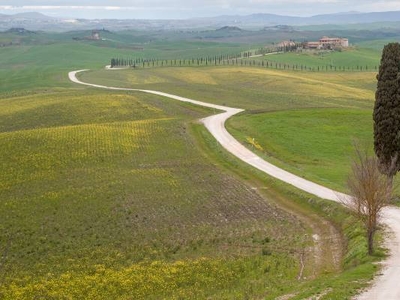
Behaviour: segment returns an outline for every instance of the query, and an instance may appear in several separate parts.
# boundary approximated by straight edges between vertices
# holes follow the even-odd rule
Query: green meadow
[[[210,113],[201,109],[170,103],[153,96],[114,93],[91,90],[73,90],[40,95],[11,97],[1,102],[2,119],[0,151],[5,172],[1,173],[1,250],[4,258],[3,279],[0,294],[7,299],[63,296],[68,297],[102,298],[129,297],[139,298],[156,297],[191,297],[255,295],[261,291],[275,292],[280,285],[292,286],[291,280],[296,277],[299,269],[298,249],[308,248],[312,242],[309,237],[301,238],[310,230],[308,224],[272,204],[247,185],[209,161],[190,132],[191,122]],[[275,278],[274,273],[282,273],[282,278]],[[10,120],[20,120],[12,126]],[[251,285],[255,291],[245,291]]]
[[[342,191],[346,190],[345,183],[352,157],[354,143],[358,142],[370,146],[372,139],[372,123],[371,118],[375,85],[375,72],[331,72],[320,74],[313,72],[283,71],[257,68],[230,67],[226,66],[214,68],[207,67],[193,68],[169,68],[126,70],[109,72],[101,70],[80,74],[81,80],[102,84],[109,84],[113,86],[155,89],[209,102],[248,109],[247,111],[227,121],[228,130],[251,149],[277,165],[304,177]],[[350,250],[353,246],[347,247],[348,255],[357,257],[356,262],[350,258],[352,266],[335,279],[321,279],[321,282],[340,282],[339,286],[355,277],[366,278],[374,269],[358,255],[364,250],[357,234],[351,233],[356,240],[350,239],[349,245],[353,245],[359,250]],[[326,295],[327,300],[331,297],[345,298],[355,292],[354,286],[345,290],[335,289]],[[310,294],[313,289],[304,287],[298,299]]]
[[[108,84],[120,87],[155,89],[172,93],[208,102],[243,108],[250,111],[265,111],[320,107],[335,107],[372,108],[375,85],[374,78],[376,73],[370,72],[331,72],[325,73],[275,70],[266,68],[229,66],[209,67],[171,67],[128,70],[121,70],[114,72],[103,70],[97,70],[80,74],[82,80],[103,85]]]
[[[370,150],[372,143],[372,115],[371,110],[361,110],[341,108],[329,108],[327,109],[312,109],[281,111],[277,112],[243,115],[231,120],[229,124],[232,131],[243,140],[247,139],[247,144],[252,147],[270,161],[292,172],[341,191],[346,190],[346,182],[356,145],[365,146]]]
[[[185,58],[236,53],[249,48],[246,44],[179,40],[177,32],[168,41],[150,40],[144,33],[105,34],[106,41],[70,41],[75,36],[85,37],[88,32],[51,34],[28,39],[20,45],[0,48],[0,153],[2,169],[0,178],[0,298],[9,299],[56,298],[127,299],[275,299],[280,296],[298,299],[322,295],[321,299],[347,299],[370,280],[377,267],[371,263],[383,255],[381,248],[373,258],[366,255],[366,242],[360,225],[340,206],[310,196],[256,171],[240,162],[223,150],[197,121],[215,111],[143,93],[107,91],[75,85],[67,79],[68,70],[93,69],[80,75],[81,80],[107,85],[158,90],[213,103],[245,108],[246,112],[229,120],[227,129],[243,143],[279,166],[332,187],[343,189],[353,140],[370,141],[372,109],[375,85],[375,72],[327,72],[323,73],[275,70],[252,67],[169,67],[105,71],[104,67],[112,57],[140,58]]]
[[[345,183],[349,170],[355,143],[372,147],[372,112],[376,82],[374,72],[326,72],[328,73],[273,70],[264,68],[226,67],[213,68],[169,68],[125,70],[114,73],[106,71],[93,71],[82,74],[81,79],[91,82],[116,86],[156,89],[158,85],[160,90],[190,97],[200,100],[247,109],[244,113],[227,121],[228,130],[247,146],[253,149],[268,160],[297,174],[339,190],[346,190]],[[252,143],[253,138],[257,146]]]
[[[183,58],[189,59],[194,57],[240,53],[246,48],[241,44],[226,44],[207,42],[182,42],[172,41],[164,42],[156,41],[136,44],[135,40],[129,39],[129,35],[120,37],[119,35],[115,38],[131,40],[130,44],[105,40],[97,42],[89,41],[73,41],[72,37],[79,34],[58,34],[57,39],[46,36],[46,40],[41,43],[35,43],[28,41],[17,46],[0,47],[1,61],[0,78],[0,92],[28,90],[34,90],[59,87],[69,87],[70,84],[66,75],[68,71],[75,69],[93,68],[98,69],[110,63],[112,57],[124,58],[143,58],[147,59],[156,58],[164,59]],[[86,36],[89,34],[84,32],[81,36]],[[2,37],[0,32],[0,42]]]

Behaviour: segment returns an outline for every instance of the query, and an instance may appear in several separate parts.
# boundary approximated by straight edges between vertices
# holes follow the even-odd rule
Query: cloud
[[[23,6],[8,6],[0,5],[0,9],[9,10],[48,10],[67,9],[67,10],[74,9],[96,9],[115,10],[122,9],[121,7],[113,6],[62,6],[33,6],[29,5]]]
[[[85,17],[85,15],[93,17],[105,17],[122,18],[126,17],[147,18],[184,18],[204,16],[213,16],[227,14],[231,14],[272,13],[284,15],[307,16],[311,15],[343,12],[350,11],[359,11],[363,12],[391,10],[400,10],[400,0],[171,0],[167,1],[163,0],[71,0],[0,0],[3,3],[0,6],[0,12],[12,12],[37,11],[56,15],[65,15]]]
[[[46,8],[51,7],[65,8],[72,7],[79,7],[88,8],[95,7],[99,8],[108,7],[118,7],[129,8],[142,7],[140,8],[163,7],[169,8],[176,7],[189,7],[193,9],[197,8],[200,10],[204,7],[232,7],[230,8],[239,7],[245,7],[253,5],[273,5],[277,6],[290,4],[291,5],[301,5],[309,3],[319,4],[324,3],[336,3],[341,1],[339,0],[258,0],[204,0],[200,1],[196,0],[171,0],[167,1],[157,0],[113,0],[111,6],[109,0],[98,0],[93,4],[94,1],[84,0],[79,1],[77,0],[62,1],[24,0],[7,0],[2,1],[4,4],[3,6],[12,7],[15,9],[23,7],[42,7]]]
[[[400,1],[392,0],[394,1],[367,1],[370,3],[366,3],[359,7],[361,9],[363,8],[367,10],[368,11],[399,11],[400,9]]]

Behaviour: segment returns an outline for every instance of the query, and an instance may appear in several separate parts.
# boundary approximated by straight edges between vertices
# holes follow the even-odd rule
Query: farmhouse
[[[305,48],[312,49],[325,49],[342,48],[346,48],[349,46],[349,42],[347,38],[333,38],[324,36],[316,42],[315,41],[309,42],[306,43]]]
[[[305,47],[303,48],[314,49],[322,49],[322,46],[320,42],[307,42]]]
[[[332,38],[324,36],[319,41],[323,46],[324,47],[329,46],[338,47],[336,46],[344,47],[348,47],[349,45],[348,39],[344,38]]]

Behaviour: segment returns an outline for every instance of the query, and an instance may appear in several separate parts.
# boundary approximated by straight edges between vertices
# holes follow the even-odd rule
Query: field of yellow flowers
[[[117,299],[202,299],[207,298],[230,299],[278,294],[294,285],[300,269],[299,249],[308,249],[311,243],[308,227],[300,220],[273,205],[253,189],[211,162],[199,147],[191,131],[192,123],[211,112],[176,103],[154,96],[91,90],[56,90],[40,94],[3,96],[0,102],[0,157],[2,168],[0,177],[0,298],[7,299]]]

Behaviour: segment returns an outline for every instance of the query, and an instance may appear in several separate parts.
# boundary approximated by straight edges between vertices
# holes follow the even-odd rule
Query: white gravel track
[[[78,70],[69,73],[69,79],[75,83],[93,87],[111,90],[132,91],[142,92],[161,96],[173,99],[219,110],[223,112],[200,120],[205,125],[208,130],[225,149],[243,161],[262,171],[271,176],[283,181],[320,198],[342,203],[348,196],[302,178],[277,167],[267,162],[252,152],[237,141],[225,128],[225,121],[232,116],[245,110],[234,108],[203,102],[166,93],[150,90],[123,88],[111,87],[87,83],[81,81],[77,79],[76,74],[88,70]],[[384,261],[380,276],[377,277],[370,288],[354,298],[360,300],[400,300],[400,209],[392,206],[384,209],[381,220],[388,228],[390,232],[385,241],[386,246],[389,250],[390,256]]]

